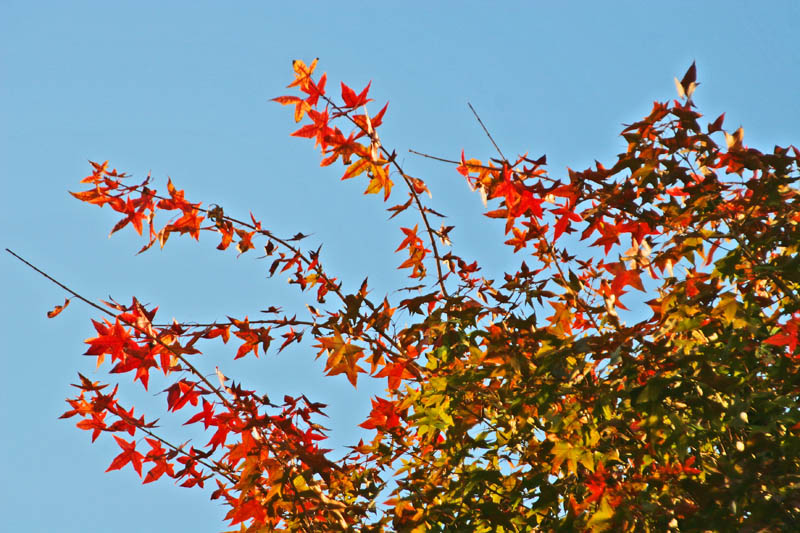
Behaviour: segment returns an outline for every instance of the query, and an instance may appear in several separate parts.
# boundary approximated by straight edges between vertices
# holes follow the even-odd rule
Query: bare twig
[[[460,165],[460,161],[453,160],[439,157],[431,155],[416,151],[412,149],[407,150],[413,154],[421,156],[427,158],[443,162]]]
[[[497,150],[503,161],[508,161],[497,144],[479,116],[474,108],[471,103],[467,102],[467,104],[474,115],[483,129],[487,136],[494,146],[496,150]]]
[[[4,250],[13,256],[44,277],[68,292],[80,300],[106,314],[113,317],[117,317],[114,313],[84,297],[78,293],[66,286],[20,256],[8,248]]]

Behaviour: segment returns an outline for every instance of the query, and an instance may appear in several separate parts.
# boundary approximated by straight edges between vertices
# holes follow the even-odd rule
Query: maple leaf
[[[464,177],[469,179],[471,173],[475,172],[479,172],[484,169],[482,169],[482,162],[477,159],[472,159],[466,160],[464,151],[462,148],[461,157],[461,161],[460,165],[456,167],[456,171],[460,173]]]
[[[403,204],[399,204],[389,208],[386,210],[392,212],[392,215],[388,218],[391,219],[409,208],[414,199],[414,198],[410,193],[408,201]]]
[[[230,335],[230,328],[229,324],[224,326],[209,326],[208,330],[202,334],[203,338],[212,339],[221,336],[223,340],[223,343],[227,343],[229,339]]]
[[[555,215],[560,215],[560,216],[554,228],[554,242],[565,232],[569,233],[572,231],[568,229],[570,222],[578,222],[582,221],[582,218],[574,212],[574,205],[568,203],[556,209],[550,211]]]
[[[198,241],[199,233],[204,217],[195,205],[184,209],[181,217],[166,226],[162,231],[161,241],[163,246],[166,241],[166,237],[169,233],[176,232],[182,234],[189,233],[191,237]]]
[[[504,242],[506,244],[514,246],[513,252],[515,253],[519,250],[523,248],[527,245],[527,232],[520,230],[516,227],[511,227],[514,237]]]
[[[691,456],[686,459],[681,468],[683,472],[692,475],[696,475],[701,473],[701,470],[693,466],[696,461],[696,456]]]
[[[742,144],[744,132],[743,127],[740,127],[732,134],[725,132],[725,137],[727,146],[730,151],[741,150],[743,146]]]
[[[352,162],[352,156],[355,155],[362,157],[368,155],[368,148],[360,143],[356,141],[356,133],[352,131],[346,139],[338,128],[334,128],[332,133],[325,136],[321,144],[326,147],[325,153],[329,155],[320,162],[320,166],[329,166],[341,157],[345,165],[350,165]]]
[[[151,449],[144,458],[144,462],[152,462],[156,464],[148,471],[143,481],[143,485],[157,480],[165,474],[172,478],[176,477],[173,468],[173,464],[167,460],[169,453],[162,446],[160,441],[152,438],[145,438]]]
[[[82,420],[75,425],[82,430],[92,430],[92,442],[94,442],[102,431],[107,427],[104,421],[106,414],[107,413],[104,412],[100,413],[91,413],[91,418]]]
[[[208,442],[207,446],[210,446],[214,449],[220,446],[224,446],[226,442],[227,437],[231,430],[228,423],[234,416],[229,413],[222,413],[214,417],[213,425],[217,425],[217,430]]]
[[[316,138],[315,146],[322,146],[323,150],[327,147],[327,139],[335,132],[328,125],[329,116],[327,110],[320,112],[313,110],[308,110],[308,116],[312,119],[313,123],[304,126],[292,133],[291,135],[296,137],[311,138]]]
[[[245,341],[238,350],[234,359],[238,359],[245,356],[248,353],[252,351],[255,356],[258,357],[258,349],[260,344],[265,354],[270,346],[272,338],[270,334],[271,329],[269,327],[252,329],[250,327],[249,321],[247,317],[242,321],[237,320],[229,317],[232,322],[239,330],[234,332],[234,335]]]
[[[553,325],[557,325],[564,332],[569,335],[572,331],[571,327],[572,317],[572,311],[566,304],[556,301],[550,301],[549,304],[554,308],[555,312],[553,315],[547,318]]]
[[[236,232],[240,239],[235,248],[239,251],[239,255],[240,255],[251,249],[253,249],[252,238],[255,234],[255,231],[248,231],[237,229],[236,228]]]
[[[314,347],[320,348],[317,358],[323,354],[327,354],[327,359],[325,369],[327,375],[337,375],[342,373],[346,374],[348,379],[353,386],[356,386],[358,373],[366,373],[366,370],[358,365],[358,361],[365,356],[362,348],[344,339],[339,332],[335,332],[334,337],[321,337],[317,338],[319,344]]]
[[[221,235],[221,239],[219,244],[217,247],[218,250],[224,250],[228,248],[233,239],[234,231],[233,225],[229,223],[217,228],[217,229]]]
[[[607,255],[613,246],[620,243],[619,238],[619,231],[616,225],[605,223],[601,221],[597,227],[602,236],[591,244],[593,246],[603,245],[604,249],[604,253]]]
[[[603,267],[610,273],[614,275],[614,279],[610,285],[612,294],[619,296],[624,293],[624,287],[629,285],[643,292],[644,290],[640,277],[640,272],[637,270],[627,270],[623,262],[616,262],[614,263],[604,264]]]
[[[515,211],[520,216],[528,213],[536,218],[542,218],[543,212],[541,205],[545,200],[540,198],[535,198],[530,190],[525,189],[522,192],[517,203]]]
[[[137,207],[132,200],[128,196],[121,211],[128,215],[121,220],[114,226],[108,236],[112,235],[116,232],[125,227],[128,223],[132,223],[135,229],[139,235],[142,235],[142,230],[143,228],[142,221],[148,218],[146,211],[149,206],[148,204],[144,204]]]
[[[107,387],[107,384],[99,384],[99,381],[95,381],[93,382],[82,374],[78,373],[81,383],[80,385],[72,384],[71,386],[78,388],[85,392],[99,391]]]
[[[399,307],[407,309],[411,314],[422,314],[421,306],[426,303],[429,313],[439,299],[439,293],[433,292],[420,296],[403,300],[399,303]]]
[[[160,209],[173,210],[183,209],[191,207],[191,204],[185,198],[185,194],[184,190],[177,190],[169,177],[168,177],[167,188],[170,198],[160,199],[156,206]]]
[[[366,114],[356,114],[351,117],[359,128],[356,138],[369,134],[370,130],[377,128],[382,124],[382,120],[388,108],[388,102],[381,109],[378,113],[371,117]]]
[[[302,119],[305,113],[311,110],[311,105],[304,99],[293,96],[282,96],[271,99],[283,105],[295,105],[294,120],[299,123]]]
[[[800,315],[796,315],[784,325],[781,328],[780,332],[775,334],[764,340],[765,343],[776,346],[784,346],[788,348],[788,353],[793,354],[797,348],[798,342],[798,331],[800,324]]]
[[[205,429],[208,429],[212,422],[214,418],[214,404],[203,399],[203,409],[199,412],[190,418],[184,425],[192,424],[200,421],[204,421],[203,422]]]
[[[346,107],[353,108],[361,107],[370,101],[367,97],[371,82],[357,95],[352,89],[342,82],[341,84],[342,94],[342,98]]]
[[[699,84],[700,83],[696,83],[696,66],[694,61],[680,81],[675,77],[675,84],[680,98],[685,98],[690,99],[694,91]]]
[[[387,377],[388,381],[388,388],[396,391],[403,379],[413,379],[415,376],[412,372],[408,370],[409,360],[393,363],[389,363],[378,373],[373,376],[377,378],[382,377]]]
[[[106,471],[107,472],[120,469],[130,462],[141,478],[141,476],[143,455],[135,450],[136,445],[135,441],[128,442],[115,435],[114,438],[123,451],[112,462]]]
[[[72,196],[79,200],[102,207],[107,202],[111,201],[111,198],[104,193],[106,192],[97,187],[93,189],[77,192],[69,192]]]
[[[175,411],[179,410],[188,403],[194,406],[198,405],[198,399],[201,394],[207,394],[208,391],[199,386],[196,382],[192,382],[182,379],[164,390],[168,393],[167,404],[168,402],[168,410]]]
[[[175,477],[172,464],[163,459],[155,461],[156,464],[148,471],[142,483],[145,484],[150,483],[159,479],[163,474],[167,473],[171,477]]]
[[[364,194],[376,194],[383,190],[384,192],[384,201],[388,200],[393,186],[393,182],[389,177],[389,165],[381,165],[370,162],[368,165],[370,178],[370,181]]]
[[[97,356],[97,366],[99,367],[104,360],[104,355],[111,355],[112,361],[124,359],[125,355],[124,348],[136,345],[131,338],[130,331],[122,326],[117,319],[113,325],[106,319],[103,323],[92,320],[93,325],[98,333],[98,337],[88,338],[84,342],[90,346],[84,354]]]
[[[722,113],[713,123],[709,123],[707,128],[708,134],[713,133],[721,130],[723,122],[725,117],[725,113]]]
[[[405,417],[406,409],[399,409],[400,402],[387,400],[376,396],[372,401],[372,408],[368,420],[358,425],[365,429],[377,429],[382,431],[391,430],[400,426],[401,417]]]
[[[597,465],[594,473],[586,479],[585,484],[591,494],[587,499],[582,502],[583,507],[584,505],[597,501],[601,498],[608,488],[607,479],[608,475],[602,462]]]
[[[595,471],[593,460],[591,454],[585,449],[565,441],[559,441],[555,443],[551,452],[553,456],[551,473],[555,474],[564,463],[566,463],[566,472],[573,473],[577,471],[577,465],[581,464],[590,471]]]
[[[311,75],[316,68],[318,61],[316,57],[308,67],[302,60],[293,60],[292,65],[295,72],[295,80],[287,88],[298,86],[304,91],[307,91],[308,86]]]
[[[351,164],[347,169],[341,179],[344,180],[350,179],[359,175],[366,171],[370,168],[371,163],[368,159],[364,158],[360,158],[359,160]]]
[[[397,248],[394,252],[397,252],[407,247],[417,245],[415,246],[420,246],[422,243],[421,239],[417,236],[418,226],[419,225],[415,225],[413,229],[401,227],[401,231],[405,234],[405,238]]]

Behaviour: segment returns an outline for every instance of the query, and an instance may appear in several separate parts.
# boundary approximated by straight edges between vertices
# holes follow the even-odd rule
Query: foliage
[[[146,484],[166,476],[185,486],[214,484],[212,498],[227,503],[229,523],[246,531],[532,531],[786,530],[800,521],[800,352],[797,348],[800,322],[800,194],[797,187],[800,153],[794,146],[763,153],[743,144],[743,130],[724,131],[722,115],[703,128],[691,97],[697,85],[694,64],[677,84],[679,100],[655,103],[650,113],[621,132],[628,145],[613,165],[568,172],[567,181],[549,177],[545,158],[487,159],[446,160],[491,207],[485,215],[505,222],[506,243],[523,258],[518,269],[499,280],[485,279],[478,264],[457,256],[447,236],[453,227],[433,225],[442,216],[429,205],[424,181],[407,174],[377,135],[387,107],[369,115],[369,86],[358,92],[341,83],[340,100],[326,90],[326,76],[314,77],[315,62],[294,61],[294,94],[274,99],[294,108],[295,136],[313,139],[322,154],[321,166],[344,165],[343,179],[365,179],[366,192],[390,199],[396,179],[407,193],[390,214],[416,209],[419,224],[403,228],[398,252],[418,292],[398,301],[372,298],[366,281],[352,294],[324,268],[320,251],[303,248],[304,235],[278,237],[255,218],[236,220],[217,205],[203,209],[168,181],[166,194],[99,163],[74,197],[122,214],[112,233],[130,225],[147,239],[142,251],[157,243],[163,248],[171,235],[218,234],[220,250],[265,251],[270,275],[282,273],[310,297],[307,318],[283,316],[275,307],[267,320],[230,319],[210,324],[154,324],[155,308],[104,301],[107,319],[95,322],[87,354],[112,362],[110,373],[129,373],[146,389],[152,371],[161,371],[172,380],[166,395],[168,413],[187,412],[186,424],[203,424],[210,441],[174,445],[161,437],[154,422],[120,403],[114,389],[82,376],[65,417],[79,417],[78,427],[97,436],[111,432],[122,450],[108,470],[132,466]],[[219,373],[213,383],[193,366],[205,342],[232,343],[236,359],[282,349],[311,337],[327,375],[386,380],[385,396],[373,398],[370,417],[360,425],[375,434],[370,442],[359,442],[338,460],[319,445],[327,436],[319,421],[325,406],[305,396],[285,397],[280,405]],[[159,211],[173,215],[165,225],[155,223]],[[650,312],[627,312],[633,304]]]

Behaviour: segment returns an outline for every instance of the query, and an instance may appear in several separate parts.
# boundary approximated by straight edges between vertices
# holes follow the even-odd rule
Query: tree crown
[[[188,425],[201,425],[210,435],[208,443],[169,441],[149,414],[137,416],[116,397],[119,389],[81,376],[64,418],[78,417],[77,426],[93,436],[111,432],[121,450],[107,470],[132,466],[146,484],[166,476],[187,487],[213,482],[213,498],[229,506],[229,522],[245,531],[612,530],[757,530],[786,528],[800,519],[799,303],[798,200],[800,153],[794,146],[764,153],[745,145],[743,129],[724,130],[724,115],[703,126],[692,99],[697,83],[694,63],[676,84],[678,100],[655,103],[649,114],[621,131],[628,147],[608,169],[600,163],[559,180],[548,175],[545,156],[507,158],[495,143],[498,157],[448,159],[424,154],[451,166],[484,201],[487,217],[504,221],[507,246],[522,257],[519,268],[497,280],[484,277],[479,264],[458,256],[442,214],[433,208],[425,181],[408,174],[378,134],[388,106],[370,111],[369,88],[328,91],[326,75],[316,76],[317,62],[294,61],[293,94],[274,99],[292,109],[299,128],[291,135],[315,140],[323,166],[344,165],[343,180],[363,179],[366,193],[402,200],[388,209],[392,216],[415,210],[418,224],[403,228],[397,252],[413,286],[400,297],[374,298],[366,280],[352,293],[324,266],[324,253],[304,246],[305,235],[278,236],[255,218],[235,218],[218,205],[193,202],[170,181],[161,193],[148,177],[139,183],[105,163],[94,163],[76,199],[121,213],[111,234],[131,225],[146,241],[140,253],[177,235],[217,234],[219,250],[235,249],[239,255],[264,250],[270,275],[283,274],[310,298],[306,317],[288,316],[272,306],[264,319],[233,318],[208,324],[157,322],[156,308],[139,303],[92,302],[65,288],[107,316],[92,322],[97,335],[85,340],[99,367],[109,358],[111,374],[128,373],[147,390],[151,371],[167,375],[166,414],[189,412]],[[372,399],[370,416],[361,424],[374,438],[354,444],[342,458],[325,449],[324,407],[310,395],[285,396],[280,404],[217,371],[211,378],[197,368],[202,345],[216,340],[234,345],[234,360],[280,350],[309,338],[329,377],[341,374],[354,386],[364,378],[386,380],[385,394]],[[55,317],[70,300],[47,314]]]

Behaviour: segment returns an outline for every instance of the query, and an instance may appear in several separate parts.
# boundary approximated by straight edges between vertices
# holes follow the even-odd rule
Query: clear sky
[[[745,144],[764,150],[776,145],[800,144],[800,43],[796,36],[800,5],[797,1],[543,2],[174,2],[1,1],[0,8],[0,245],[8,247],[89,297],[128,301],[132,295],[160,307],[159,317],[186,321],[251,316],[272,304],[297,309],[303,300],[280,278],[265,280],[266,262],[215,251],[216,240],[171,239],[165,250],[134,256],[142,242],[129,230],[108,239],[113,213],[80,203],[67,195],[89,171],[88,159],[102,161],[140,177],[151,171],[162,188],[168,175],[190,200],[223,205],[227,213],[245,217],[250,210],[277,234],[314,233],[309,245],[322,244],[327,267],[352,289],[367,275],[378,293],[402,283],[392,252],[401,239],[396,220],[389,222],[380,199],[361,195],[364,183],[339,182],[340,168],[321,169],[311,141],[288,137],[294,126],[290,111],[268,100],[288,92],[292,59],[319,59],[332,87],[341,80],[358,89],[371,80],[376,104],[390,101],[380,139],[398,152],[407,171],[428,181],[436,209],[449,215],[457,254],[480,259],[489,273],[499,273],[519,263],[502,245],[502,225],[481,217],[481,204],[451,167],[409,155],[408,148],[455,159],[462,150],[483,160],[495,153],[465,104],[471,101],[505,153],[547,154],[553,177],[565,176],[567,166],[582,170],[596,159],[611,164],[625,145],[618,131],[648,113],[652,102],[676,97],[673,82],[696,59],[700,84],[694,99],[709,120],[726,111],[726,127],[745,126]],[[90,435],[59,419],[78,371],[100,380],[106,379],[83,354],[94,314],[76,301],[57,319],[45,319],[45,312],[64,299],[64,292],[4,253],[0,260],[0,529],[11,531],[119,531],[223,531],[223,507],[208,500],[209,492],[175,487],[167,479],[144,487],[131,469],[103,474],[118,448],[107,435],[90,445]],[[364,383],[354,392],[343,377],[318,379],[321,369],[310,346],[249,362],[233,363],[231,350],[213,344],[205,363],[279,399],[283,393],[309,393],[313,400],[329,403],[334,447],[354,443],[360,434],[354,428],[368,413],[368,395],[379,390]],[[165,403],[155,381],[149,394],[141,394],[123,375],[124,398],[138,407]]]

